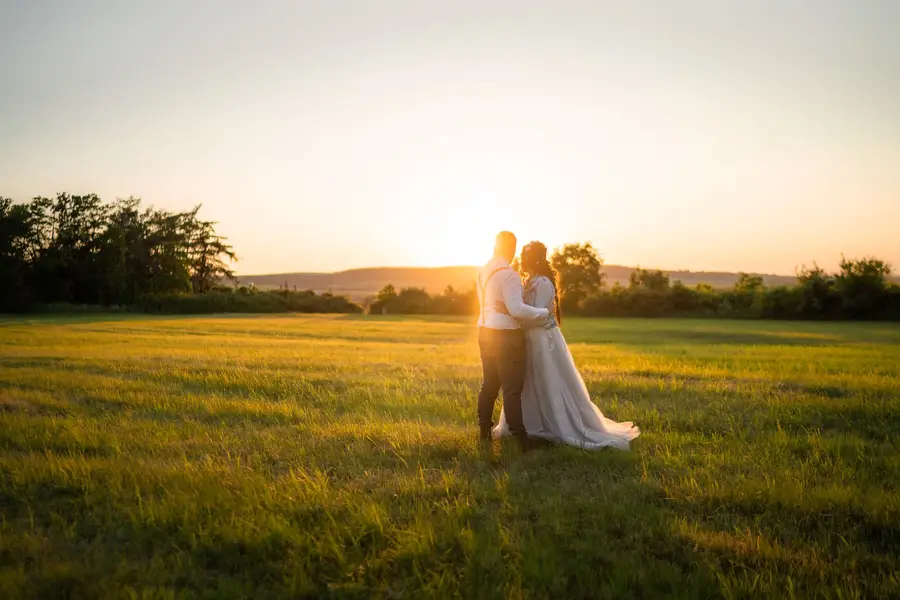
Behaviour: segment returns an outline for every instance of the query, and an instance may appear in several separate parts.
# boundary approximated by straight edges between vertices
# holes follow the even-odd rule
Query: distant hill
[[[398,290],[407,287],[421,287],[432,293],[442,292],[449,284],[463,291],[473,284],[476,268],[472,267],[444,267],[434,268],[412,267],[378,267],[355,269],[332,273],[290,273],[238,276],[239,284],[246,285],[251,283],[260,288],[277,288],[286,285],[290,288],[320,292],[330,291],[335,294],[342,295],[359,300],[372,295],[389,283],[394,285]]]
[[[241,285],[251,284],[264,289],[286,286],[300,290],[329,291],[335,294],[347,296],[355,300],[361,300],[372,295],[389,283],[394,285],[398,290],[407,287],[420,287],[431,293],[441,293],[449,284],[459,290],[469,289],[474,283],[476,267],[397,267],[363,268],[331,273],[290,273],[238,276]],[[730,288],[739,277],[736,273],[720,272],[666,271],[673,281],[678,280],[689,286],[705,283],[717,288]],[[634,268],[614,265],[604,265],[608,285],[618,282],[626,286]],[[789,285],[795,282],[794,276],[764,275],[763,279],[766,285]]]

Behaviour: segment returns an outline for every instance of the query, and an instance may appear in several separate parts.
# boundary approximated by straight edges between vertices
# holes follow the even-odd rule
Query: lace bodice
[[[529,279],[526,285],[524,293],[524,300],[526,304],[538,308],[547,308],[550,313],[550,318],[554,320],[555,310],[555,287],[551,280],[545,276],[537,276]]]

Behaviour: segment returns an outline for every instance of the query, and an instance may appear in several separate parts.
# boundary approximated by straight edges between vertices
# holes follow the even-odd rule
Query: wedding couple
[[[639,429],[630,422],[618,423],[607,419],[593,403],[558,326],[560,319],[559,295],[554,271],[548,261],[546,247],[539,242],[532,242],[522,247],[521,268],[528,277],[524,290],[519,274],[510,267],[518,244],[515,235],[509,232],[497,234],[494,257],[478,272],[477,291],[480,304],[479,345],[483,369],[483,381],[478,399],[478,418],[481,440],[487,442],[505,435],[514,435],[523,451],[531,449],[542,440],[559,442],[586,449],[612,447],[627,450],[631,440],[639,436]],[[502,388],[503,406],[499,423],[495,427],[492,418],[495,401]]]

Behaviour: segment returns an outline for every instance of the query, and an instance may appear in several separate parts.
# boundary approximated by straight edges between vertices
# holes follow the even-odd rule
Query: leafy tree
[[[888,281],[893,269],[889,263],[875,258],[867,258],[852,260],[841,257],[840,270],[835,277],[835,290],[841,300],[843,314],[855,319],[872,319],[880,317],[887,312]]]
[[[828,318],[835,315],[839,309],[840,300],[835,291],[834,278],[813,262],[813,268],[802,266],[796,271],[796,278],[799,290],[797,312],[800,317],[815,319]]]
[[[140,200],[131,198],[106,205],[94,194],[80,196],[60,193],[53,199],[38,197],[25,204],[15,204],[6,198],[0,201],[0,307],[8,310],[29,308],[36,301],[107,305],[116,304],[134,305],[142,296],[150,294],[212,290],[224,278],[233,278],[233,273],[224,261],[236,260],[233,250],[214,230],[215,223],[198,219],[199,207],[184,213],[174,213],[153,209],[142,209]]]
[[[699,306],[700,293],[687,287],[680,281],[675,281],[671,286],[669,290],[669,304],[674,312],[679,315],[688,315],[698,312]]]
[[[397,292],[395,288],[392,284],[386,284],[376,295],[375,299],[369,306],[369,314],[387,314],[393,301],[397,298]]]
[[[764,283],[762,277],[748,274],[746,273],[738,273],[738,279],[734,286],[734,291],[739,294],[755,294],[764,288]]]
[[[0,291],[0,311],[18,311],[26,309],[31,302],[31,292],[28,285],[29,273],[29,263],[27,257],[28,243],[32,235],[32,224],[29,212],[25,206],[13,204],[11,199],[0,197]]]
[[[441,295],[431,297],[428,312],[433,314],[464,315],[477,314],[478,310],[478,304],[474,287],[467,292],[461,293],[456,291],[452,286],[448,286]]]
[[[396,290],[392,284],[388,284],[380,290],[376,296],[376,301],[388,302],[396,298],[397,294]]]
[[[629,275],[629,287],[633,289],[645,289],[654,292],[664,292],[668,290],[670,286],[670,277],[660,270],[650,271],[638,268]]]
[[[428,293],[422,288],[410,287],[412,288],[404,288],[391,303],[390,311],[399,314],[426,314],[430,312],[431,299]]]
[[[103,237],[104,252],[101,263],[104,274],[108,283],[107,298],[110,303],[124,305],[132,304],[143,295],[152,292],[149,283],[151,273],[148,222],[151,211],[141,211],[141,200],[131,197],[127,199],[118,199],[111,207],[106,230]]]
[[[599,292],[604,284],[604,275],[602,271],[603,262],[590,242],[581,244],[567,244],[561,249],[556,249],[552,256],[552,265],[559,275],[562,301],[563,312],[576,312],[584,300],[591,295]]]
[[[800,297],[803,291],[797,286],[790,287],[786,286],[778,286],[767,290],[759,296],[758,305],[758,313],[754,315],[760,317],[768,319],[796,319],[800,314]]]
[[[233,261],[237,259],[232,247],[226,243],[226,239],[216,234],[214,228],[215,223],[207,221],[201,221],[196,217],[200,208],[199,204],[194,210],[184,215],[188,259],[191,282],[194,293],[202,293],[208,291],[222,279],[234,280],[234,273],[224,262],[223,257]]]
[[[32,203],[33,222],[37,225],[34,243],[38,259],[34,265],[35,271],[34,283],[40,296],[47,302],[57,301],[90,304],[99,304],[104,282],[98,269],[97,259],[102,250],[100,239],[105,226],[108,209],[96,195],[74,196],[60,192],[55,199],[37,198]]]

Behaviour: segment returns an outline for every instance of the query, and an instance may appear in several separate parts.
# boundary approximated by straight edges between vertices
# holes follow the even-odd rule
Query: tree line
[[[141,199],[131,198],[105,203],[96,194],[78,195],[59,193],[55,198],[37,197],[26,203],[14,203],[11,199],[0,197],[0,312],[18,312],[76,306],[99,307],[156,312],[354,312],[362,309],[345,299],[306,292],[265,292],[247,288],[236,290],[222,283],[235,280],[230,264],[237,259],[232,246],[214,230],[216,223],[199,218],[200,205],[185,212],[171,212],[142,205]]]
[[[0,312],[20,312],[66,306],[83,306],[172,313],[254,312],[360,312],[362,308],[343,297],[304,291],[264,291],[224,284],[235,279],[230,264],[238,259],[231,245],[215,231],[215,223],[199,218],[200,206],[180,213],[143,206],[140,199],[128,198],[105,204],[96,194],[82,195],[59,194],[54,198],[38,197],[21,204],[0,196]],[[828,273],[816,266],[798,269],[795,285],[766,287],[760,277],[742,273],[732,289],[715,289],[705,284],[689,287],[660,271],[636,269],[627,285],[606,285],[602,260],[590,243],[566,245],[554,251],[551,262],[559,276],[563,313],[588,316],[707,317],[797,319],[900,320],[900,287],[891,280],[891,265],[876,258],[842,259],[838,272]],[[479,310],[473,282],[473,288],[461,292],[449,287],[441,294],[431,295],[421,288],[396,289],[390,284],[365,303],[370,314],[424,314],[475,315]]]
[[[563,314],[601,317],[703,317],[821,320],[900,320],[900,287],[891,280],[892,270],[888,263],[876,258],[842,259],[838,272],[828,273],[816,265],[798,268],[795,285],[766,287],[759,276],[741,273],[732,289],[717,289],[705,284],[689,287],[658,270],[637,269],[631,273],[628,284],[607,286],[601,259],[590,243],[566,245],[554,251],[551,262],[558,274]],[[479,308],[474,288],[464,293],[449,288],[442,294],[433,296],[418,288],[397,290],[389,284],[367,303],[369,313],[377,314],[477,314]]]

